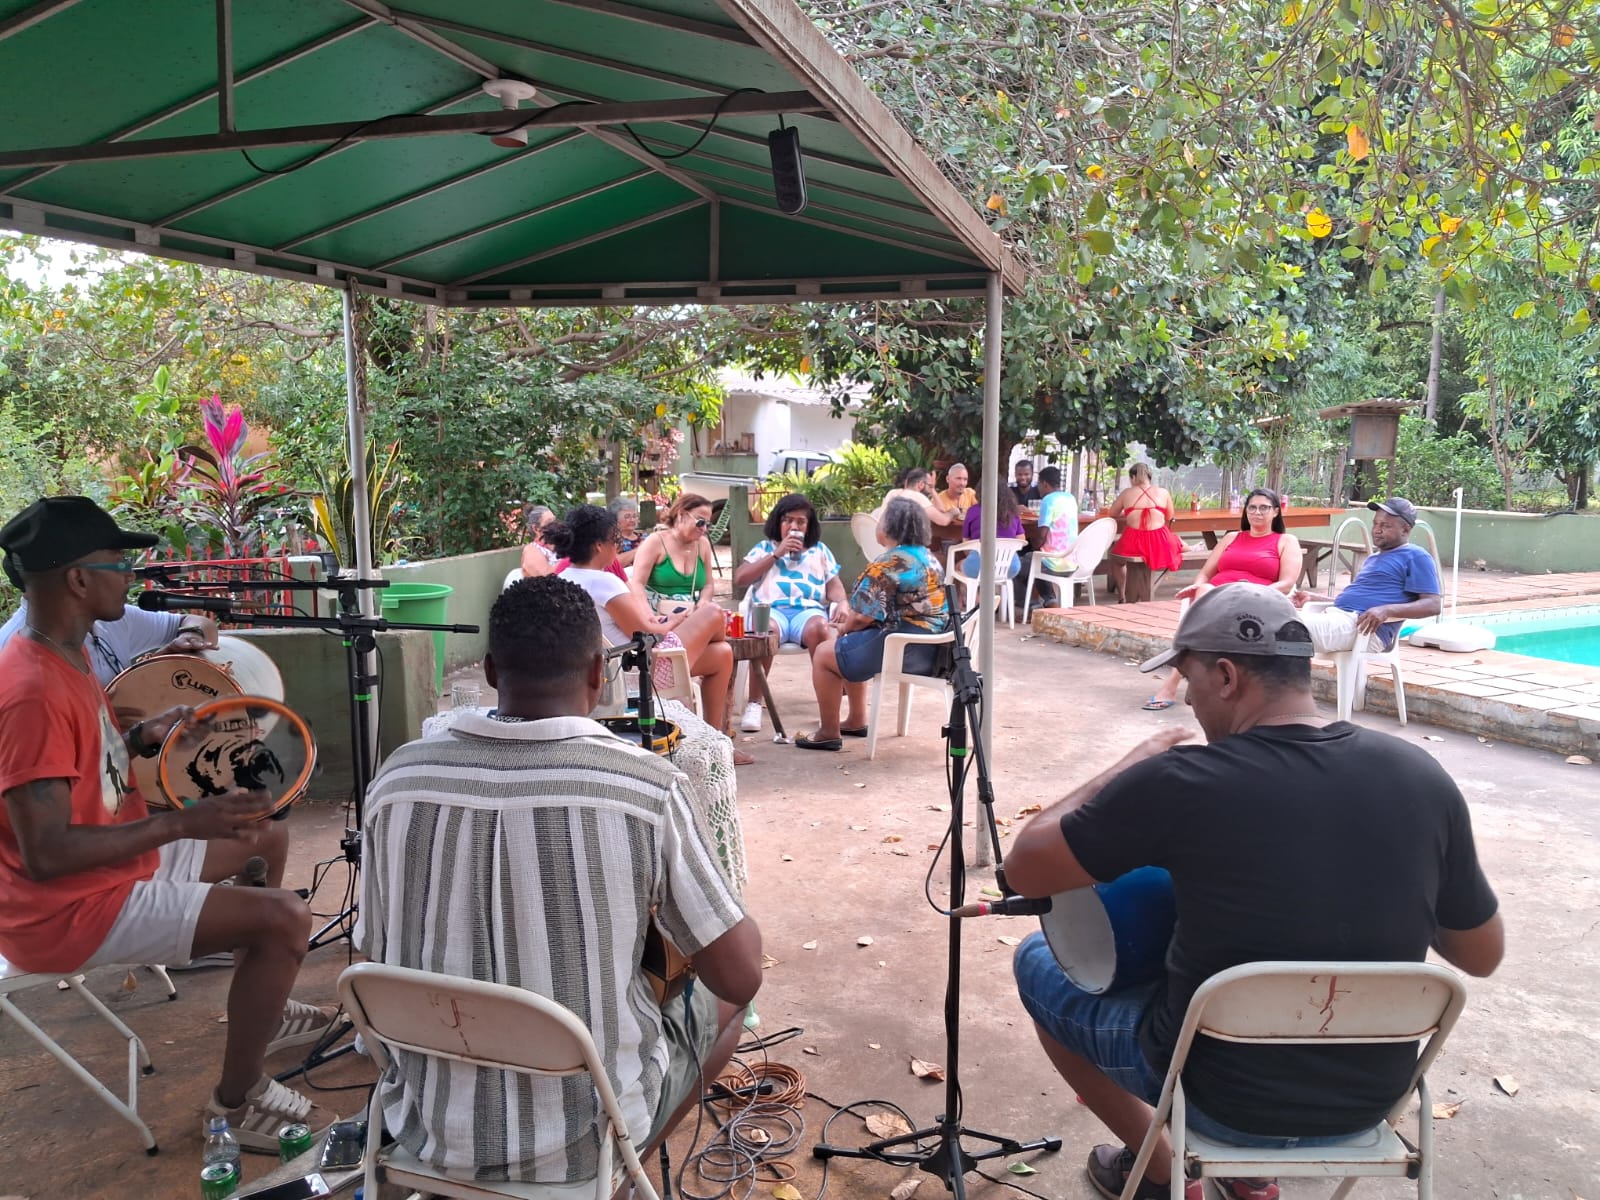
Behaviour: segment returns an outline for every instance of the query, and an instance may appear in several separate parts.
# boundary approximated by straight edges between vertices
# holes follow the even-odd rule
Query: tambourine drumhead
[[[258,646],[245,639],[225,635],[218,637],[219,649],[202,651],[199,656],[209,662],[223,667],[233,679],[240,693],[283,701],[285,694],[281,674],[270,656]]]
[[[657,718],[652,738],[651,750],[659,756],[667,756],[676,748],[683,735],[676,724]],[[637,745],[641,744],[639,726],[635,716],[597,717],[598,722],[614,734]]]
[[[1052,897],[1051,910],[1040,917],[1042,931],[1057,963],[1073,984],[1095,995],[1160,978],[1165,969],[1165,956],[1175,928],[1175,903],[1170,874],[1161,868],[1143,867],[1104,884],[1058,893]]]
[[[156,759],[161,792],[176,805],[184,808],[198,799],[241,789],[261,789],[271,794],[274,814],[303,795],[316,766],[316,745],[308,727],[298,714],[273,698],[240,696],[211,702],[197,709],[193,724],[173,728]]]
[[[147,657],[117,675],[105,689],[119,725],[125,729],[143,719],[182,705],[197,707],[222,698],[240,696],[241,690],[227,670],[217,664],[194,655],[168,654]],[[138,789],[149,806],[172,807],[172,799],[160,789],[156,758],[133,759],[132,770]]]

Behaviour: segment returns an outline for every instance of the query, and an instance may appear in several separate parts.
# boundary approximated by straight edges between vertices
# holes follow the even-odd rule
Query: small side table
[[[788,740],[767,681],[767,672],[756,665],[759,660],[765,660],[765,665],[769,668],[776,653],[776,631],[763,635],[750,635],[726,639],[732,651],[734,662],[748,661],[752,664],[750,670],[755,676],[759,689],[772,723],[776,738]],[[730,691],[729,704],[735,704],[735,700]]]

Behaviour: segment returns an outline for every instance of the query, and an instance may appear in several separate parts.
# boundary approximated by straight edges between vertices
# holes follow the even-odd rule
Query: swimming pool
[[[1484,627],[1496,633],[1495,649],[1499,651],[1569,663],[1600,666],[1600,604],[1559,608],[1483,614],[1478,617],[1457,612],[1455,620]]]

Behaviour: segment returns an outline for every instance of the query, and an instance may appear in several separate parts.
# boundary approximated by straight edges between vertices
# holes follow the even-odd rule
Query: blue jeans
[[[1033,933],[1015,951],[1013,968],[1021,1001],[1037,1025],[1060,1045],[1084,1058],[1125,1091],[1153,1105],[1159,1098],[1165,1076],[1149,1064],[1138,1043],[1138,1029],[1144,1012],[1165,986],[1159,981],[1100,995],[1086,992],[1070,981],[1060,968],[1042,933]],[[1232,1129],[1202,1112],[1191,1101],[1187,1107],[1187,1127],[1207,1139],[1234,1146],[1271,1149],[1335,1145],[1355,1135],[1304,1137],[1260,1135]]]

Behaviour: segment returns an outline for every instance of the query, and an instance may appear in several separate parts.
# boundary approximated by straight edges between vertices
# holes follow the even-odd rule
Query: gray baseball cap
[[[1268,656],[1313,657],[1314,650],[1310,632],[1287,597],[1276,589],[1249,583],[1230,583],[1208,591],[1190,606],[1180,623],[1171,649],[1142,663],[1139,670],[1149,672],[1168,664],[1186,651],[1245,656]]]
[[[1418,518],[1415,506],[1408,500],[1402,497],[1391,497],[1381,502],[1377,501],[1368,501],[1367,508],[1373,512],[1384,511],[1402,520],[1409,526],[1414,526]]]

